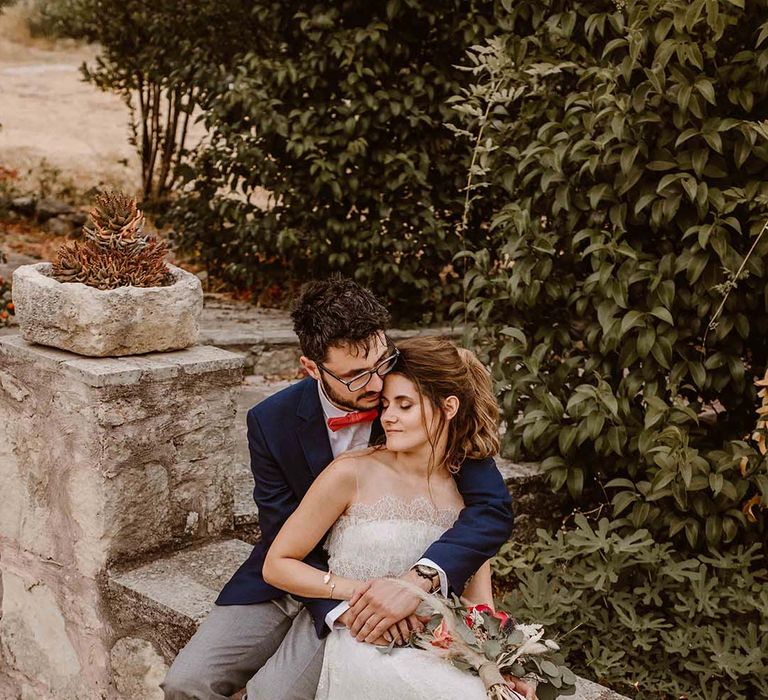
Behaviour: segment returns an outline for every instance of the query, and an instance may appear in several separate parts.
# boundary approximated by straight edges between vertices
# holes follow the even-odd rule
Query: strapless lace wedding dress
[[[372,645],[356,641],[345,628],[338,628],[329,634],[325,648],[323,666],[315,700],[483,700],[487,697],[482,681],[477,677],[461,671],[427,651],[409,648],[394,648],[390,654],[384,654]],[[331,571],[343,576],[362,580],[400,575],[416,562],[427,548],[451,527],[460,512],[456,509],[437,509],[424,496],[407,502],[389,495],[369,504],[354,503],[333,527],[326,544]]]

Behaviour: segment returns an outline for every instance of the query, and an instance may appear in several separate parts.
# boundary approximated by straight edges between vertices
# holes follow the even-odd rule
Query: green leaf
[[[678,148],[684,143],[691,138],[700,134],[699,130],[692,128],[688,128],[679,135],[675,143],[675,148]],[[676,163],[671,166],[676,168]]]
[[[634,490],[635,486],[634,482],[626,478],[616,478],[611,480],[605,484],[605,488],[626,488]]]
[[[674,325],[674,321],[670,312],[667,308],[660,306],[654,308],[650,313],[657,318],[669,324],[670,325]]]
[[[688,368],[695,383],[698,388],[703,389],[706,381],[706,371],[701,362],[688,362]]]
[[[604,197],[609,190],[609,184],[601,184],[592,187],[589,191],[588,196],[591,209],[596,209],[599,203]]]
[[[639,150],[639,145],[635,145],[634,147],[627,146],[622,151],[620,158],[620,168],[623,174],[626,176],[634,163]]]
[[[689,263],[687,267],[687,279],[690,284],[694,284],[700,277],[709,261],[709,254],[701,253],[695,255]]]
[[[659,196],[654,192],[652,193],[647,193],[640,196],[636,201],[634,210],[635,214],[638,214]]]
[[[562,454],[566,455],[570,450],[577,435],[577,431],[575,427],[571,426],[563,426],[559,432],[558,437],[558,446]]]
[[[651,354],[658,363],[666,369],[670,369],[672,354],[672,346],[669,340],[664,336],[657,335],[656,341],[651,348]]]
[[[398,14],[401,4],[401,0],[388,0],[386,7],[386,14],[388,20],[392,20]]]
[[[572,498],[579,498],[582,494],[584,482],[584,471],[580,468],[576,467],[569,470],[567,480],[567,488]]]
[[[700,529],[698,522],[690,519],[685,521],[685,532],[688,543],[691,548],[695,548],[697,543]]]
[[[758,36],[755,46],[758,47],[768,38],[768,21],[761,24],[761,30]]]
[[[640,358],[645,359],[650,352],[655,342],[656,334],[655,328],[653,326],[649,326],[640,330],[637,342],[637,353]]]
[[[620,329],[620,333],[623,337],[630,329],[643,324],[644,313],[636,310],[631,310],[622,318]]]
[[[697,177],[701,178],[709,157],[709,149],[698,149],[692,153],[692,165]]]
[[[527,344],[527,340],[525,334],[518,328],[511,326],[506,326],[499,332],[503,335],[511,337],[518,341],[524,348]]]
[[[660,283],[657,289],[657,293],[661,302],[667,309],[671,309],[673,304],[675,292],[675,284],[673,280],[666,280]]]
[[[718,132],[705,132],[701,134],[710,147],[722,155],[723,149],[722,138]]]
[[[715,92],[712,82],[702,77],[695,82],[694,86],[706,101],[713,105],[716,105]]]

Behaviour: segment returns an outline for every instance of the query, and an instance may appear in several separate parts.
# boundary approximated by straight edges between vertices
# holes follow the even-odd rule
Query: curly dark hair
[[[373,337],[386,330],[390,321],[389,312],[370,290],[345,277],[334,276],[324,281],[315,281],[304,284],[294,305],[291,316],[303,355],[316,362],[325,362],[329,347],[347,344],[357,351],[367,353],[370,349]]]

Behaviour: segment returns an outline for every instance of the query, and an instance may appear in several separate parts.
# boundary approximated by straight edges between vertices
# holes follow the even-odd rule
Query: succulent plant
[[[167,249],[166,243],[144,232],[144,217],[135,200],[121,192],[100,194],[90,214],[90,222],[84,229],[84,241],[64,244],[59,250],[57,258],[53,264],[53,277],[61,282],[78,282],[101,289],[112,289],[123,286],[149,287],[154,286],[164,286],[170,283],[170,275],[165,260]]]

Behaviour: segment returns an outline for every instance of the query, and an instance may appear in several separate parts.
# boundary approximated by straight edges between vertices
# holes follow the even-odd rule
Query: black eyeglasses
[[[316,366],[347,387],[349,391],[354,392],[363,389],[370,381],[375,373],[381,378],[394,369],[400,354],[399,349],[395,348],[393,354],[385,358],[377,365],[372,370],[364,372],[348,380],[343,379],[328,369],[322,364],[318,362]]]

